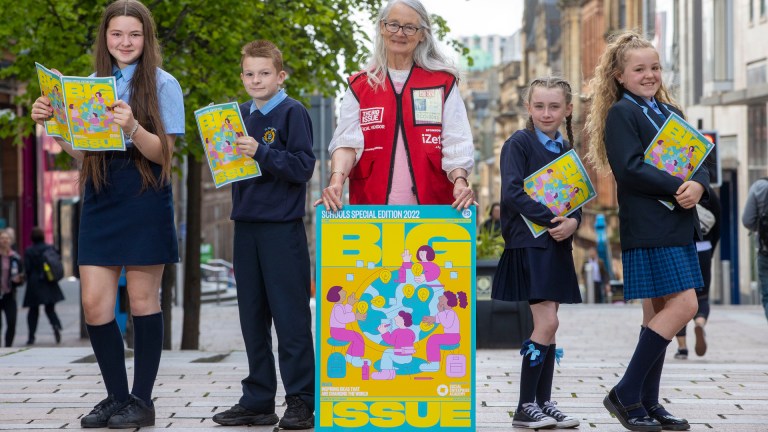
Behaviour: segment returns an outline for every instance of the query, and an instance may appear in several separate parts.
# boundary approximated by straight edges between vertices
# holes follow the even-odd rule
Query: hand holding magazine
[[[572,213],[596,196],[596,192],[583,165],[573,148],[529,176],[525,178],[523,187],[526,193],[533,199],[548,207],[557,216],[566,216]],[[534,237],[538,237],[548,230],[547,228],[534,223],[523,216],[524,220]]]
[[[194,112],[207,160],[213,177],[216,188],[244,179],[257,177],[261,175],[260,168],[255,160],[239,153],[234,141],[239,137],[247,134],[238,104],[233,102],[204,107]]]
[[[46,133],[51,136],[57,136],[72,144],[73,149],[87,151],[125,150],[125,139],[119,125],[114,122],[114,113],[111,108],[117,98],[115,77],[83,77],[61,76],[36,62],[37,72],[42,95],[48,98],[54,111],[53,117],[45,122]]]
[[[706,138],[677,114],[671,113],[644,153],[644,162],[683,180],[688,181],[700,167],[714,147],[713,143]],[[658,201],[672,211],[675,207],[671,202]]]

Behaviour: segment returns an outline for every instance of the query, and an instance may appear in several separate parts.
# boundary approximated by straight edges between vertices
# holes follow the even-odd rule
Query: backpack
[[[757,227],[757,234],[759,245],[759,252],[764,255],[768,255],[768,195],[766,195],[763,203],[758,203],[758,209],[763,208],[759,211]],[[768,178],[763,178],[764,181],[768,181]]]
[[[42,253],[43,262],[42,266],[43,270],[42,280],[43,279],[49,282],[57,282],[63,278],[64,274],[64,270],[60,255],[52,246],[48,246]]]
[[[700,223],[700,227],[703,235],[707,235],[712,228],[716,222],[714,214],[706,208],[700,204],[696,204],[696,209],[698,217]]]
[[[760,253],[764,255],[768,255],[768,204],[767,202],[759,216],[758,221],[758,231],[759,249]]]

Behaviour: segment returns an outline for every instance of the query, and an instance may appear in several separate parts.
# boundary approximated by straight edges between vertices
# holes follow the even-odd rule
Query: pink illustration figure
[[[69,104],[69,107],[71,115],[72,121],[78,125],[82,128],[85,128],[85,126],[80,113],[78,109],[73,105],[75,104]]]
[[[437,280],[440,274],[440,269],[438,265],[432,262],[435,258],[435,254],[434,249],[427,245],[424,245],[419,248],[417,252],[417,258],[423,269],[423,274],[414,277],[415,282],[421,284]],[[394,281],[398,283],[404,283],[406,280],[406,270],[412,268],[413,264],[411,261],[411,257],[410,252],[406,249],[402,255],[403,261],[401,267],[398,271],[398,276]]]
[[[216,148],[214,144],[210,142],[210,140],[207,136],[205,140],[207,152],[212,162],[212,166],[215,168],[218,164],[219,167],[222,164],[220,155]]]
[[[690,160],[692,159],[694,152],[695,149],[694,146],[689,146],[688,150],[686,154],[687,159]]]
[[[547,190],[544,194],[545,199],[545,203],[548,204],[552,203],[557,196],[557,195],[555,192],[554,195],[551,191]]]
[[[541,189],[550,180],[553,173],[553,169],[548,169],[547,172],[536,178],[537,188]]]
[[[221,131],[230,130],[228,131],[233,131],[233,127],[229,118],[227,117],[222,125]]]
[[[371,378],[375,380],[390,380],[395,378],[396,372],[394,368],[394,364],[406,364],[412,362],[412,356],[415,352],[414,344],[415,340],[415,333],[409,328],[413,323],[411,314],[404,311],[400,311],[394,320],[397,328],[391,332],[386,331],[388,324],[381,324],[378,328],[384,342],[392,346],[393,348],[385,350],[380,361],[380,371],[371,374]]]
[[[654,165],[659,166],[661,161],[661,159],[660,158],[663,152],[663,145],[664,141],[662,140],[658,140],[657,143],[652,150],[651,154]]]
[[[100,123],[100,120],[98,114],[94,112],[92,117],[90,118],[89,119],[89,123],[90,123],[92,127],[98,127]]]
[[[103,105],[104,103],[104,98],[102,97],[102,93],[99,91],[98,91],[94,93],[94,97],[98,100],[99,103]]]
[[[683,180],[685,180],[690,171],[693,169],[693,166],[689,163],[683,167],[683,169],[675,176]]]
[[[460,323],[457,315],[453,308],[458,305],[462,308],[466,308],[468,303],[465,291],[459,291],[458,295],[450,291],[446,291],[439,297],[437,306],[438,312],[435,316],[426,316],[422,318],[422,322],[433,324],[437,323],[443,326],[443,334],[431,334],[427,342],[427,363],[420,365],[419,370],[426,372],[435,372],[440,369],[441,349],[441,345],[455,345],[459,343],[461,338],[460,331]]]
[[[355,305],[358,301],[353,293],[348,296],[341,286],[332,286],[325,297],[330,302],[335,303],[331,312],[330,323],[330,334],[332,338],[341,341],[349,341],[350,343],[346,353],[346,361],[356,367],[360,367],[364,364],[362,357],[364,353],[365,346],[363,337],[360,333],[346,329],[346,324],[361,320],[365,320],[368,314],[357,313],[353,311]],[[346,304],[343,303],[346,297]]]
[[[678,160],[674,159],[673,160],[665,162],[664,165],[667,172],[671,174],[674,174],[677,168],[677,161]]]
[[[572,199],[579,193],[580,189],[579,187],[575,187],[570,191],[569,196]]]
[[[106,107],[105,117],[104,122],[104,127],[109,129],[110,125],[113,125],[111,129],[115,132],[117,132],[119,126],[118,125],[114,123],[114,114],[111,107]]]

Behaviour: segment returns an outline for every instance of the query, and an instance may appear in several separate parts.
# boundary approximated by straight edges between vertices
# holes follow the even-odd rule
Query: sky
[[[524,4],[523,0],[421,0],[429,13],[441,15],[446,21],[451,30],[450,36],[455,38],[459,36],[499,34],[497,35],[509,35],[521,27],[523,8]]]

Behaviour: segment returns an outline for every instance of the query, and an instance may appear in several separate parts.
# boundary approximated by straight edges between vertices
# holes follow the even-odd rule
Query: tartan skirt
[[[630,249],[622,252],[622,260],[624,275],[624,300],[651,298],[660,297],[693,288],[702,289],[704,284],[695,245],[693,242],[686,246]]]

